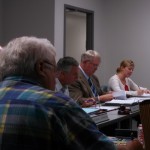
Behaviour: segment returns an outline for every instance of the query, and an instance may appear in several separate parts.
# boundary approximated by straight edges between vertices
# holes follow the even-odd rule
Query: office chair
[[[146,100],[142,102],[141,102],[139,106],[140,106],[140,113],[141,121],[143,128],[144,136],[145,146],[145,150],[150,150],[150,100]]]

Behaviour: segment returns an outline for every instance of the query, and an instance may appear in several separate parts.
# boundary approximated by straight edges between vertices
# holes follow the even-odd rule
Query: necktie
[[[96,89],[90,77],[88,80],[88,82],[89,84],[94,96],[96,96],[94,97],[98,96],[97,90]]]

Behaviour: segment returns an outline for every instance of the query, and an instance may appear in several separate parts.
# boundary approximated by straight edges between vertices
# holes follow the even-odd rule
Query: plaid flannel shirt
[[[115,148],[114,144],[103,134],[98,130],[96,125],[91,119],[88,114],[85,113],[78,104],[75,103],[71,98],[64,95],[62,93],[51,91],[40,86],[38,83],[22,77],[12,76],[14,77],[7,77],[4,81],[0,82],[0,150],[59,150],[63,149],[68,150],[114,150]]]

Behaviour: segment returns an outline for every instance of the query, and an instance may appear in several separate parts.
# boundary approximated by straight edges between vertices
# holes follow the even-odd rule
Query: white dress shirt
[[[63,93],[68,96],[69,96],[69,93],[68,86],[64,86],[66,87],[62,86],[62,85],[57,77],[56,80],[55,91],[57,91],[58,93],[58,91]]]

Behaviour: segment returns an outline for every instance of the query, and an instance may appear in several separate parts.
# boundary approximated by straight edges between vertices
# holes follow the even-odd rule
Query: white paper
[[[98,104],[95,108],[95,106],[86,108],[81,108],[87,113],[91,113],[101,109],[106,109],[108,111],[114,110],[118,108],[117,106],[98,106]]]
[[[112,93],[114,98],[117,99],[123,99],[121,100],[127,99],[125,91],[121,90],[123,91],[112,92],[114,93]]]
[[[103,109],[107,109],[105,110],[110,111],[113,110],[118,109],[118,106],[101,106],[97,105],[96,108]]]
[[[142,97],[131,97],[133,98],[129,98],[125,100],[120,100],[114,99],[110,101],[105,102],[105,104],[115,104],[113,105],[117,104],[122,105],[120,104],[124,105],[123,104],[127,105],[131,105],[135,103],[139,103],[145,100],[150,100],[150,98],[146,97],[148,98]]]
[[[145,93],[141,96],[144,97],[150,97],[150,94],[146,93]]]
[[[104,103],[107,104],[123,104],[121,105],[125,104],[129,104],[129,105],[134,103],[138,103],[140,101],[138,99],[134,99],[126,100],[119,100],[113,99],[115,100],[112,100]]]

